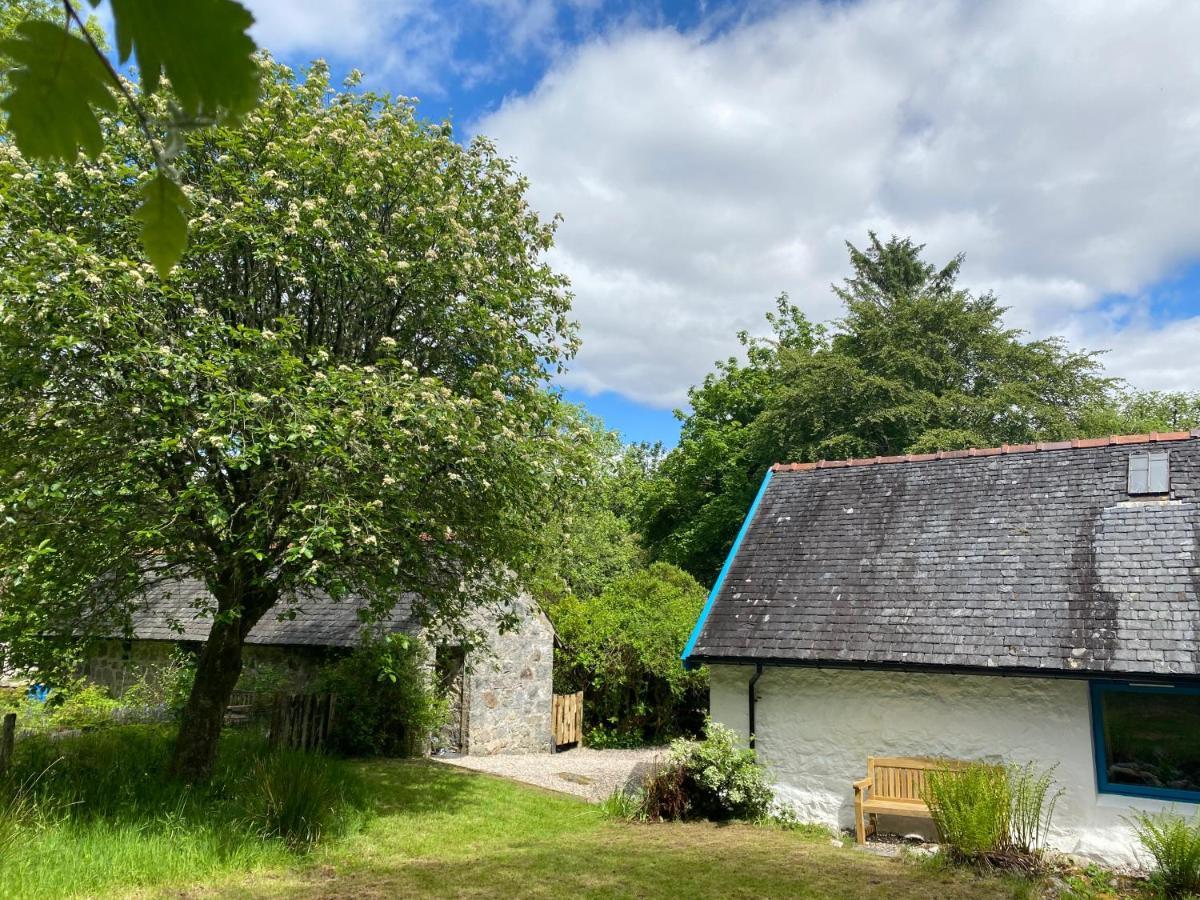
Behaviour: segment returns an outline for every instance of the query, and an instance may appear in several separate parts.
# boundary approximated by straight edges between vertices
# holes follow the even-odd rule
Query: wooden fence
[[[304,750],[322,750],[326,745],[334,720],[336,698],[334,694],[309,694],[287,695],[281,693],[276,695],[275,702],[272,712],[269,741],[272,747],[285,747]]]
[[[267,716],[273,711],[277,695],[273,696],[265,692],[235,691],[231,695],[226,711],[225,722],[226,726],[241,726],[248,725],[254,722],[265,722]]]
[[[572,743],[581,747],[583,743],[583,691],[572,694],[557,694],[553,696],[552,713],[552,723],[553,739],[556,749]]]

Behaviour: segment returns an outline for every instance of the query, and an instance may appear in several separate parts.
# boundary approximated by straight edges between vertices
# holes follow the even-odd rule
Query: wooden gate
[[[335,694],[310,694],[288,695],[280,693],[276,697],[272,714],[269,741],[271,747],[285,747],[304,750],[322,750],[325,746],[334,721]]]
[[[557,694],[553,696],[552,717],[553,741],[557,749],[569,744],[583,745],[583,690],[573,694]]]

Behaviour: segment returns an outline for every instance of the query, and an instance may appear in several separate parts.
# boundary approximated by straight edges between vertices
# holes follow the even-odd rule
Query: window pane
[[[1200,695],[1109,690],[1102,693],[1104,740],[1108,782],[1113,785],[1136,786],[1185,791],[1200,791]]]
[[[1149,455],[1148,466],[1148,492],[1153,493],[1167,493],[1169,489],[1169,457],[1167,452],[1160,452]]]
[[[1147,454],[1133,454],[1128,459],[1128,494],[1144,494],[1149,492],[1149,459]]]

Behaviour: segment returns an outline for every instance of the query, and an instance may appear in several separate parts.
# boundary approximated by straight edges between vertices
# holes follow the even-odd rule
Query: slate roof
[[[295,618],[280,620],[280,613],[288,610],[288,605],[282,601],[262,618],[247,637],[247,643],[267,645],[350,647],[359,644],[364,626],[359,614],[363,602],[349,599],[335,603],[322,596],[296,606]],[[212,613],[215,603],[204,584],[197,580],[179,580],[155,586],[131,616],[132,636],[140,640],[206,641],[212,623]],[[395,607],[384,625],[387,630],[414,633],[419,627],[412,610],[411,598],[407,598]]]
[[[832,463],[776,466],[702,622],[687,661],[983,670],[1084,676],[1096,673],[1200,677],[1200,430],[1185,432]],[[1165,498],[1133,498],[1126,492],[1129,454],[1166,450],[1170,457],[1170,494]]]

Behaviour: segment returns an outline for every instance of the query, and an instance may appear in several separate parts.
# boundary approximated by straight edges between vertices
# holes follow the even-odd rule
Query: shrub
[[[611,722],[606,725],[599,724],[586,730],[586,745],[593,749],[630,749],[641,748],[647,746],[647,740],[642,730],[638,729],[622,728],[618,722]],[[585,703],[585,717],[589,706]]]
[[[69,681],[51,690],[39,686],[23,691],[7,690],[0,698],[0,711],[15,711],[18,716],[18,728],[23,732],[39,732],[91,729],[134,722],[163,722],[182,709],[194,679],[194,656],[186,651],[176,650],[166,662],[145,667],[117,699],[112,697],[106,688],[82,678]]]
[[[317,689],[337,694],[337,707],[329,745],[335,752],[357,756],[383,755],[404,756],[419,753],[425,741],[445,720],[446,704],[434,689],[423,644],[401,634],[391,634],[384,638],[371,640],[342,659],[324,669],[317,680]]]
[[[126,688],[120,699],[120,704],[123,709],[130,712],[160,710],[178,714],[185,705],[195,677],[196,657],[192,652],[176,647],[166,661],[143,669],[137,681]]]
[[[680,739],[673,742],[667,763],[647,777],[643,787],[643,810],[647,818],[655,820],[675,820],[689,818],[705,818],[715,821],[734,819],[757,821],[769,818],[773,793],[768,783],[766,770],[756,762],[754,752],[739,746],[737,733],[710,720],[706,725],[706,737],[699,741]]]
[[[333,836],[349,827],[351,809],[359,805],[361,790],[346,766],[326,757],[297,751],[284,750],[258,758],[251,767],[241,787],[245,821],[253,832],[263,837],[282,839],[291,849],[304,850],[325,836]]]
[[[293,680],[286,669],[282,666],[266,662],[257,662],[257,664],[244,668],[238,680],[235,690],[267,695],[288,689],[289,685]]]
[[[928,773],[925,796],[941,841],[951,858],[960,862],[1004,862],[1022,868],[1034,868],[1040,863],[1043,841],[1061,791],[1053,791],[1053,768],[1040,772],[1030,763],[1022,766],[973,763],[963,768],[945,768]]]
[[[78,681],[53,694],[49,701],[52,721],[55,726],[66,729],[76,729],[93,728],[111,723],[115,712],[120,707],[120,703],[111,697],[104,687],[90,682]]]
[[[1155,862],[1150,881],[1167,897],[1176,898],[1200,893],[1200,815],[1190,824],[1180,815],[1173,813],[1146,814],[1141,812],[1132,819],[1131,824],[1141,845]]]
[[[48,709],[45,697],[30,690],[10,689],[0,699],[0,715],[10,712],[17,713],[17,728],[19,732],[42,731],[50,726],[52,710]]]
[[[765,769],[757,763],[754,751],[740,746],[738,736],[732,729],[708,720],[705,729],[706,735],[703,741],[678,740],[672,744],[671,763],[683,769],[687,776],[686,789],[694,814],[712,820],[737,819],[756,820],[768,814],[773,798]]]

